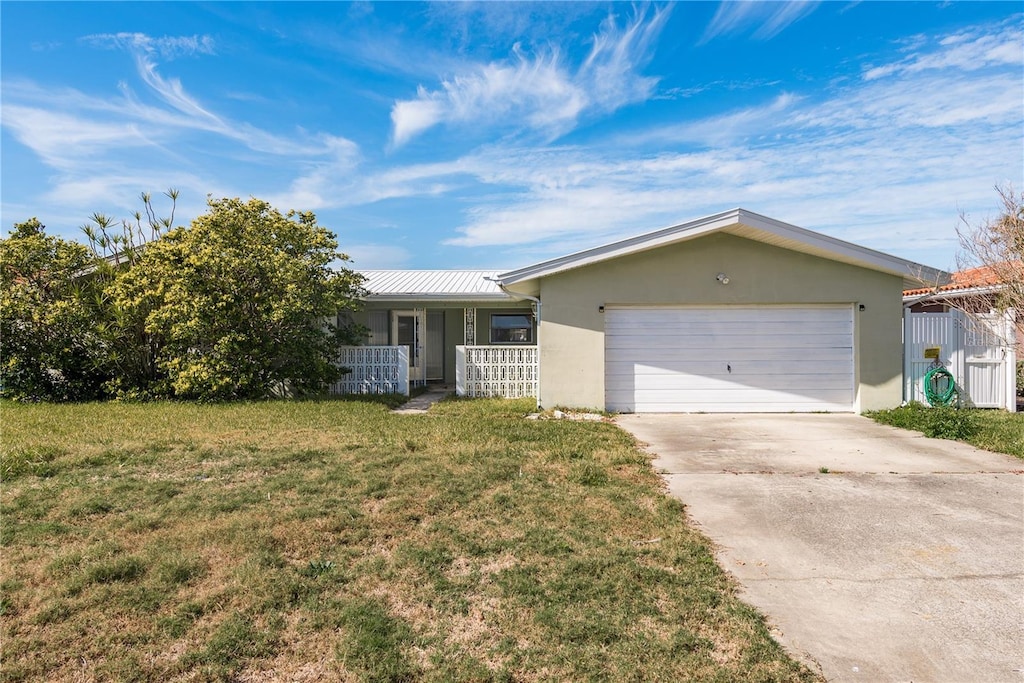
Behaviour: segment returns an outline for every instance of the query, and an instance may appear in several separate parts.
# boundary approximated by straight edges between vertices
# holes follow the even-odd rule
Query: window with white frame
[[[533,326],[532,315],[525,313],[513,313],[509,314],[490,314],[490,344],[533,344]]]

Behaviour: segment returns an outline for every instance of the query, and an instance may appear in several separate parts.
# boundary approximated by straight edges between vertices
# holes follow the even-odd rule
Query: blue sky
[[[1020,3],[871,2],[615,4],[553,3],[4,3],[0,4],[2,100],[2,226],[37,215],[52,233],[81,239],[80,227],[94,211],[124,218],[139,207],[138,194],[174,187],[181,192],[176,224],[202,213],[207,196],[258,196],[283,209],[313,210],[361,268],[512,268],[737,206],[940,268],[954,268],[958,212],[979,220],[997,213],[996,183],[1024,185],[1024,27]]]

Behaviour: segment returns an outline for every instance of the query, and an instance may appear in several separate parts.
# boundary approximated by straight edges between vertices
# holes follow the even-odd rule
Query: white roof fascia
[[[491,302],[514,301],[514,298],[504,293],[492,294],[466,294],[448,293],[444,294],[412,293],[406,294],[394,293],[386,294],[369,294],[362,298],[367,301],[404,301],[411,302],[415,301],[436,302]]]
[[[923,284],[942,284],[949,281],[949,273],[766,217],[740,208],[728,211],[547,261],[498,275],[504,286],[539,278],[617,257],[644,251],[665,245],[688,240],[716,231],[721,231],[758,240],[757,233],[774,236],[778,241],[768,241],[782,247],[903,277],[906,289]],[[755,234],[751,235],[743,227],[752,228]]]

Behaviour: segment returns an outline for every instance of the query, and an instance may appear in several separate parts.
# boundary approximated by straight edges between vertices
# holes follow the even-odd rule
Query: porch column
[[[471,346],[476,345],[476,308],[464,308],[464,339],[465,345]]]

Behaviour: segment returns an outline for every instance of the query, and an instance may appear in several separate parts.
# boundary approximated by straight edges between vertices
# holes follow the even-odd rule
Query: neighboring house
[[[937,286],[908,289],[903,292],[904,303],[912,313],[944,313],[953,310],[962,310],[969,314],[988,314],[997,311],[997,299],[1003,284],[990,267],[985,266],[952,273],[949,283]],[[1018,359],[1024,359],[1024,312],[1015,311],[1016,323],[1016,355]],[[1024,273],[1024,262],[1010,262]]]
[[[409,358],[417,378],[457,383],[461,394],[521,393],[527,378],[543,407],[563,406],[625,412],[721,412],[860,411],[898,406],[902,399],[902,291],[926,282],[946,282],[947,273],[742,210],[736,209],[504,273],[477,271],[365,271],[369,296],[356,320],[370,328],[369,344],[415,347]]]

